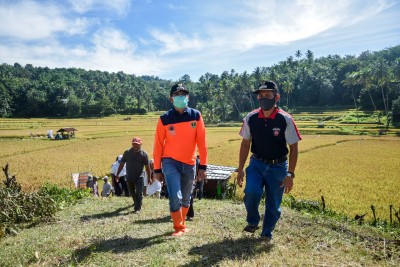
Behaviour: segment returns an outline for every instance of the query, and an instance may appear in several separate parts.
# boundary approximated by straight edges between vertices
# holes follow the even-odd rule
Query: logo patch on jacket
[[[196,127],[196,121],[192,121],[194,122],[191,122],[191,127],[194,128]]]
[[[277,137],[277,135],[278,137],[281,129],[279,128],[273,128],[272,131],[273,131],[273,135]]]
[[[170,126],[169,127],[169,133],[172,135],[176,135],[175,127],[172,125]]]

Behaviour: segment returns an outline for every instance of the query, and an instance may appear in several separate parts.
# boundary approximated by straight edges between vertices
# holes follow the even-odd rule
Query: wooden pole
[[[392,224],[392,213],[393,205],[390,205],[390,224]]]
[[[373,213],[374,221],[374,226],[376,224],[377,220],[376,219],[375,208],[372,204],[371,206],[371,209]]]

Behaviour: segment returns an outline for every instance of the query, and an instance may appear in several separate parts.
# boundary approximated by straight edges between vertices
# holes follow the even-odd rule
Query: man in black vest
[[[289,193],[293,186],[293,179],[298,156],[298,142],[302,139],[291,116],[277,107],[276,104],[280,97],[277,86],[273,81],[263,81],[253,93],[257,94],[257,98],[259,102],[260,108],[249,113],[244,119],[240,134],[243,138],[241,144],[239,156],[239,162],[237,182],[241,188],[245,174],[243,169],[251,147],[252,156],[251,154],[249,166],[246,169],[246,180],[244,202],[247,212],[247,225],[243,231],[254,233],[259,227],[260,215],[258,211],[258,207],[263,194],[263,188],[266,192],[265,211],[261,235],[268,243],[272,238],[272,232],[276,224],[280,217],[281,211],[280,206],[284,192]],[[286,159],[289,154],[289,163]]]

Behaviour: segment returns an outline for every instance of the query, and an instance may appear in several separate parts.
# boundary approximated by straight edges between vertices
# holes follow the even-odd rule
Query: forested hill
[[[387,116],[393,112],[393,120],[400,121],[400,45],[375,52],[366,51],[357,56],[344,56],[332,55],[315,59],[312,51],[296,51],[294,55],[272,66],[255,68],[252,73],[238,73],[234,70],[224,71],[221,75],[206,73],[200,77],[198,81],[191,81],[190,76],[186,74],[180,80],[187,84],[191,92],[190,105],[202,111],[206,122],[219,122],[237,120],[241,118],[243,113],[251,110],[258,106],[255,96],[250,94],[263,78],[276,81],[280,89],[281,97],[280,106],[290,110],[303,106],[323,107],[328,106],[351,106],[363,110],[383,110]],[[30,64],[23,66],[15,62],[14,66],[6,64],[0,65],[0,117],[67,117],[104,116],[117,113],[124,114],[143,113],[156,110],[166,110],[171,107],[167,97],[171,86],[175,82],[152,76],[138,76],[121,72],[113,73],[101,71],[89,71],[77,68],[62,68],[52,69],[45,67],[35,67]]]

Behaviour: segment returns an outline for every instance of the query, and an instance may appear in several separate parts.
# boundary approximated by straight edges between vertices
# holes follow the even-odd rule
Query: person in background
[[[194,193],[192,194],[192,198],[197,197],[200,201],[203,198],[204,184],[206,181],[206,179],[200,180],[196,179],[196,185],[195,183]],[[197,167],[200,163],[200,157],[201,156],[197,155],[196,161],[196,165]],[[196,176],[198,173],[198,166],[196,170]]]
[[[160,198],[162,185],[162,182],[161,182],[156,179],[154,179],[154,161],[152,158],[149,162],[150,172],[150,179],[153,181],[148,185],[147,190],[147,195],[149,196],[153,196],[157,198]]]
[[[199,169],[200,160],[199,155],[197,155],[196,160],[196,179],[194,179],[192,188],[192,192],[190,200],[190,204],[188,212],[186,216],[186,220],[188,221],[192,221],[194,217],[194,208],[193,204],[197,186],[200,182],[204,183],[204,178],[202,181],[198,181],[197,177]]]
[[[193,200],[194,198],[193,193],[195,189],[197,182],[196,184],[196,179],[194,179],[192,187],[192,194],[190,200],[189,209],[186,215],[186,221],[192,221],[194,217],[194,207]]]
[[[119,179],[117,183],[116,179],[116,175],[123,155],[118,155],[115,162],[112,164],[111,168],[112,186],[114,187],[115,193],[116,196],[120,196],[124,195],[129,198],[129,190],[126,181],[126,166],[123,167],[119,175]]]
[[[143,168],[145,167],[146,172],[148,177],[150,177],[150,171],[149,166],[148,155],[145,151],[141,149],[142,141],[140,137],[136,137],[132,139],[132,147],[124,152],[121,162],[118,168],[116,175],[116,181],[119,182],[119,176],[126,163],[126,174],[128,187],[134,203],[134,213],[136,214],[140,213],[142,207],[143,191]]]
[[[196,145],[200,155],[200,161],[198,179],[201,180],[206,178],[206,173],[208,154],[206,143],[206,138],[205,127],[200,111],[188,107],[189,92],[184,84],[175,84],[170,91],[170,102],[174,105],[172,109],[161,115],[157,123],[153,153],[155,174],[158,181],[162,181],[164,176],[168,187],[169,203],[169,208],[173,223],[174,231],[171,236],[179,236],[188,231],[185,221],[189,208],[193,182],[195,175],[195,159]]]
[[[143,196],[146,197],[147,195],[147,188],[149,184],[149,180],[150,178],[143,170],[143,172],[142,176],[144,177],[143,182]]]
[[[91,190],[92,195],[96,197],[100,196],[99,195],[98,190],[98,178],[97,176],[93,176],[93,178],[89,185],[89,186]]]
[[[93,178],[91,175],[88,175],[88,178],[86,183],[86,187],[90,189],[91,189],[91,185]]]
[[[112,191],[113,189],[113,188],[109,182],[108,181],[108,176],[104,176],[103,179],[104,182],[101,194],[102,197],[108,197]]]
[[[277,86],[273,81],[262,81],[257,89],[252,93],[257,94],[257,98],[259,102],[260,108],[247,114],[244,119],[240,134],[242,138],[239,155],[239,163],[237,181],[239,186],[242,186],[245,174],[243,169],[251,147],[252,154],[250,158],[250,162],[246,170],[246,183],[244,191],[244,202],[247,213],[247,225],[243,230],[248,232],[253,233],[259,228],[258,225],[261,218],[259,212],[259,204],[263,194],[263,189],[265,189],[266,196],[265,205],[265,213],[262,226],[261,237],[265,239],[268,244],[271,241],[274,228],[281,215],[281,211],[280,206],[284,192],[289,193],[293,186],[293,181],[298,155],[298,141],[302,140],[293,119],[290,115],[277,107],[276,104],[280,97]],[[286,157],[289,156],[289,164]]]

